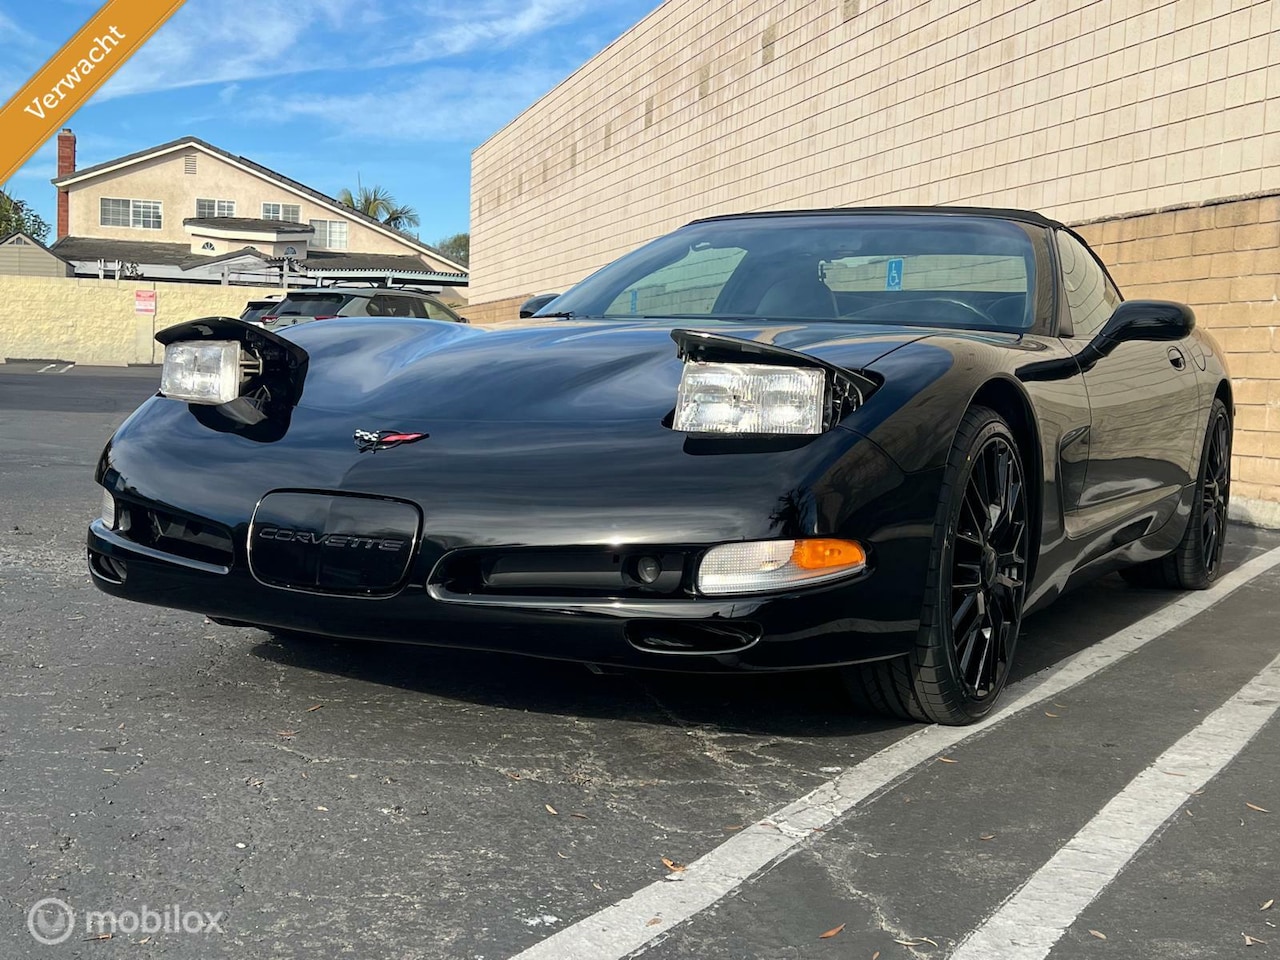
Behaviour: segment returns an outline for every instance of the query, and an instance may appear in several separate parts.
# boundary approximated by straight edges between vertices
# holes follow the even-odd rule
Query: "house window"
[[[162,206],[161,201],[100,198],[100,226],[129,227],[141,229],[161,229],[163,225],[162,214]]]
[[[310,224],[316,233],[311,245],[323,249],[347,249],[348,235],[348,225],[346,221],[332,220],[311,220]]]
[[[162,222],[161,201],[133,200],[132,205],[132,220],[131,225],[136,228],[147,229],[162,229]]]
[[[204,251],[209,251],[211,252],[216,250],[215,246],[211,241],[207,241],[202,244],[201,249]]]
[[[236,204],[235,200],[196,199],[196,214],[197,218],[221,217],[234,217],[236,213]]]
[[[297,248],[291,245],[285,247],[284,252],[285,256],[297,256]]]
[[[296,223],[300,222],[300,205],[294,204],[272,203],[262,203],[262,219],[275,220]]]
[[[17,236],[13,238],[12,243],[15,245],[28,245],[27,241],[21,236]]]
[[[124,199],[101,198],[100,203],[100,226],[128,227],[131,225],[131,209],[132,201]]]

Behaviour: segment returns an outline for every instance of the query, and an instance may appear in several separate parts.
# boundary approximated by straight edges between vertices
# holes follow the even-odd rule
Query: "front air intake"
[[[746,622],[657,620],[636,620],[626,626],[626,638],[633,647],[644,652],[672,655],[714,655],[739,653],[753,646],[760,638],[762,631],[758,624]]]

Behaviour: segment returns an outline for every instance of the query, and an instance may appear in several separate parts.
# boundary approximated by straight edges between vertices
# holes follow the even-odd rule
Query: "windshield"
[[[900,323],[973,329],[1026,330],[1032,326],[1035,283],[1035,254],[1028,232],[1017,223],[985,217],[849,214],[732,219],[690,225],[635,251],[588,278],[554,302],[554,314],[610,318],[821,320],[857,323]]]
[[[337,315],[342,307],[351,299],[350,295],[333,293],[295,293],[289,295],[269,312],[275,316],[300,316],[313,317]]]

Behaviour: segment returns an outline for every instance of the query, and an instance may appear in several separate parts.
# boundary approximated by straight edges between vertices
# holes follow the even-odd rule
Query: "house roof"
[[[82,261],[104,260],[181,266],[183,262],[193,257],[190,243],[170,243],[67,236],[57,241],[51,249],[55,253],[67,260]]]
[[[330,251],[309,250],[304,259],[298,262],[307,275],[316,278],[379,281],[389,277],[405,281],[461,286],[469,283],[467,274],[433,270],[418,257],[405,255],[367,254]],[[278,263],[285,258],[274,258],[269,262]]]
[[[314,228],[307,224],[285,221],[243,217],[192,217],[183,219],[184,226],[205,227],[229,230],[242,230],[248,232],[264,232],[309,234],[314,233]]]
[[[192,252],[189,244],[76,237],[64,237],[55,244],[51,252],[67,261],[103,261],[174,266],[185,269],[215,264],[230,259],[251,256],[272,264],[279,264],[284,258],[269,257],[254,249],[248,247],[217,256],[204,255]],[[307,273],[354,276],[370,274],[377,276],[392,274],[399,277],[415,276],[437,282],[461,285],[467,282],[467,274],[435,271],[415,255],[372,254],[309,250],[300,263]]]
[[[420,250],[447,265],[465,273],[468,269],[434,247],[388,226],[375,218],[341,204],[335,199],[243,156],[232,154],[199,138],[187,136],[108,161],[80,169],[51,180],[55,186],[65,187],[82,180],[89,179],[102,173],[187,147],[194,147],[220,157],[315,201]]]

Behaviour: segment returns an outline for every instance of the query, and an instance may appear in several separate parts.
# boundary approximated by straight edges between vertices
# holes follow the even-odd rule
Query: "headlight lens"
[[[789,367],[765,364],[686,362],[682,373],[673,428],[682,432],[737,434],[819,434],[823,431],[826,402],[826,372],[820,368]]]
[[[240,378],[240,344],[234,341],[171,342],[165,349],[160,391],[165,396],[194,403],[218,405],[229,402],[239,395]]]
[[[811,539],[762,541],[724,544],[708,550],[699,567],[697,581],[699,591],[705,595],[725,595],[762,592],[831,581],[866,570],[867,560],[865,549],[855,541],[815,538]]]
[[[104,525],[109,529],[114,529],[116,525],[117,514],[116,509],[116,503],[113,497],[105,488],[102,493],[101,515],[101,519]]]

